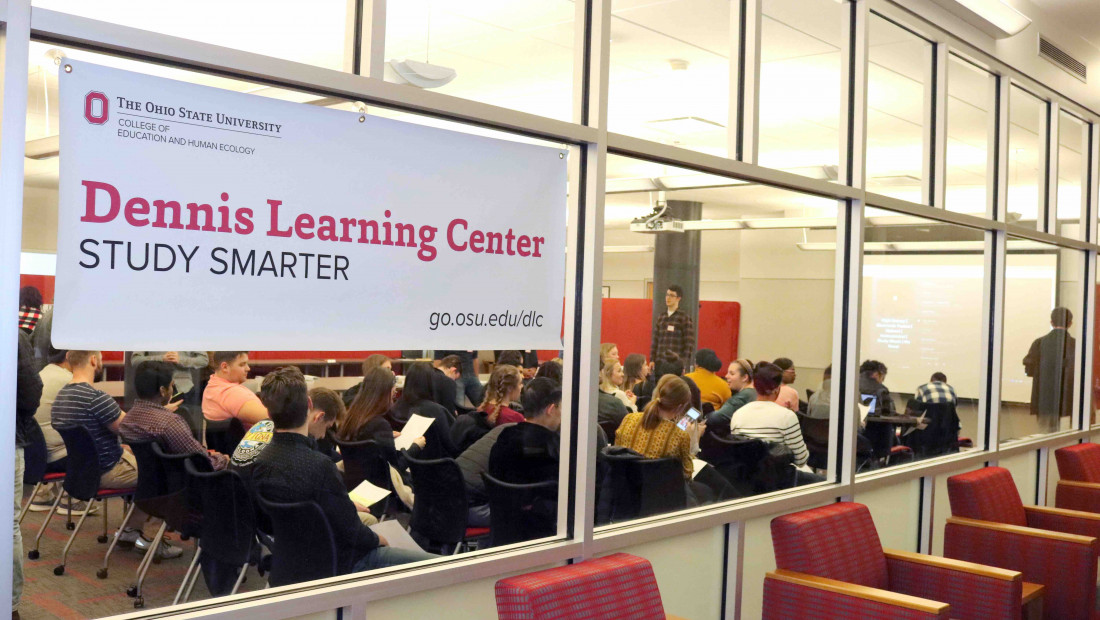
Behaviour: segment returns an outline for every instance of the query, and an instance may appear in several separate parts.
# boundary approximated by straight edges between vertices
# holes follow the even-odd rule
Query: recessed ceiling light
[[[1002,0],[933,0],[977,28],[996,38],[1004,38],[1017,34],[1029,26],[1032,20],[1022,13]]]

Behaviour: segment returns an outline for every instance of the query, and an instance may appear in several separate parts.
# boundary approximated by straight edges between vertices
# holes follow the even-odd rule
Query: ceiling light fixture
[[[1032,20],[1003,0],[933,0],[938,4],[942,6],[952,13],[991,36],[998,39],[1009,37],[1017,34],[1029,26]]]
[[[410,84],[422,88],[437,88],[445,85],[454,80],[457,74],[456,69],[407,59],[403,61],[391,59],[388,64],[394,73],[394,82],[402,84]]]
[[[27,140],[25,144],[25,157],[30,159],[43,160],[59,156],[59,135],[53,135],[42,138]]]

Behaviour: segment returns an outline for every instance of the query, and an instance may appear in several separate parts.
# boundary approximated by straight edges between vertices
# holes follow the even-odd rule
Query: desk
[[[865,418],[865,423],[880,423],[891,424],[897,426],[917,426],[920,422],[920,418],[915,416],[900,415],[892,416],[876,416],[870,415]]]
[[[124,396],[125,382],[120,380],[118,381],[102,381],[93,383],[93,387],[104,392],[109,396],[116,399],[122,399]]]

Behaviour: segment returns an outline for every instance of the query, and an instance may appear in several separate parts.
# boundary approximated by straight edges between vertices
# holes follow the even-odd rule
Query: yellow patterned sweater
[[[674,422],[666,419],[660,419],[659,424],[652,430],[645,429],[642,425],[643,412],[629,414],[624,418],[615,435],[615,444],[635,451],[648,458],[678,457],[682,461],[685,480],[691,480],[693,472],[693,463],[690,451],[690,438],[687,432],[678,428]]]

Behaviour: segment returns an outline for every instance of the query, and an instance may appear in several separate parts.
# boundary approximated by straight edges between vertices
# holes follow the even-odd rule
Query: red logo
[[[85,100],[84,116],[89,123],[99,125],[105,124],[108,119],[109,100],[105,94],[95,91],[91,91],[86,95]]]

